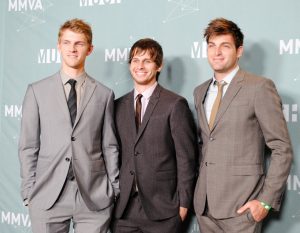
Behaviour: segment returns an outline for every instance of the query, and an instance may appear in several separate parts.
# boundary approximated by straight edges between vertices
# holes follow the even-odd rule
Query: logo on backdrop
[[[8,11],[17,11],[21,12],[26,11],[38,11],[43,10],[43,7],[42,0],[9,0],[8,7]]]
[[[199,42],[197,40],[195,43],[194,41],[191,47],[191,58],[196,59],[206,58],[207,56],[207,45],[206,41]]]
[[[299,195],[300,193],[300,180],[299,176],[295,175],[290,175],[288,176],[287,185],[287,189],[290,191],[297,191]]]
[[[28,214],[19,213],[9,212],[1,211],[1,222],[2,224],[6,224],[15,226],[26,227],[31,227],[31,223],[30,218]]]
[[[22,105],[4,105],[4,116],[8,118],[16,118],[20,119],[22,116]]]
[[[290,39],[288,40],[279,40],[279,53],[280,55],[287,54],[293,55],[298,54],[300,53],[300,39]]]
[[[121,4],[121,0],[79,0],[80,6],[81,7],[86,7],[98,5],[108,5]]]
[[[298,105],[296,104],[283,104],[283,112],[286,122],[298,122]]]
[[[38,59],[37,57],[38,64],[46,64],[57,63],[61,63],[61,59],[59,51],[55,48],[49,48],[45,49],[40,49],[38,55]]]
[[[105,49],[105,58],[104,56],[105,62],[113,61],[114,62],[120,62],[127,61],[129,55],[130,49],[131,48],[113,48],[111,49]]]

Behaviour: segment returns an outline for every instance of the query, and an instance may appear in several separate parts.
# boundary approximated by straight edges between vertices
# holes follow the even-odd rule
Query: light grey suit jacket
[[[279,209],[286,182],[290,169],[292,158],[292,149],[286,123],[283,114],[281,101],[274,84],[271,80],[256,76],[239,69],[222,100],[212,131],[209,130],[204,107],[205,97],[211,80],[207,81],[195,89],[194,94],[195,106],[197,110],[200,136],[200,143],[201,159],[199,175],[195,191],[194,200],[195,211],[199,216],[203,213],[207,197],[210,213],[216,218],[225,218],[237,216],[236,211],[249,200],[257,199],[271,205],[275,210]],[[271,151],[270,162],[268,169],[264,169],[265,165],[265,149],[266,145]]]
[[[85,89],[73,128],[72,127],[62,82],[59,73],[55,75],[29,85],[24,99],[22,120],[19,147],[19,156],[21,167],[22,188],[21,192],[23,199],[29,199],[44,209],[50,209],[57,199],[66,179],[71,159],[77,184],[83,199],[90,210],[97,211],[107,207],[113,203],[115,195],[119,193],[118,147],[113,117],[114,92],[87,75]]]

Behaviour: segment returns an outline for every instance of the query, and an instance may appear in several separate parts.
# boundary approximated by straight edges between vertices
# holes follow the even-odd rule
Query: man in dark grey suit
[[[239,68],[238,62],[243,52],[243,35],[240,29],[234,22],[222,18],[211,21],[205,31],[207,46],[207,54],[208,60],[214,72],[214,77],[197,87],[194,92],[195,105],[198,116],[200,137],[201,157],[200,170],[194,197],[194,206],[199,224],[201,233],[252,233],[261,231],[261,221],[267,216],[270,209],[278,211],[280,207],[281,201],[292,160],[292,149],[286,123],[283,114],[281,101],[274,84],[271,80],[251,74]],[[268,169],[264,171],[265,163],[265,151],[266,147],[270,149],[271,153]]]
[[[118,168],[118,148],[113,117],[114,93],[109,89],[89,76],[85,71],[84,66],[86,57],[91,54],[93,48],[91,27],[83,21],[78,19],[66,21],[60,28],[58,39],[58,48],[61,54],[62,62],[61,71],[47,78],[29,85],[23,102],[23,113],[19,146],[19,157],[21,165],[22,193],[24,204],[29,206],[32,229],[34,233],[68,233],[71,219],[76,233],[107,233],[112,213],[115,197],[119,195]]]
[[[191,205],[194,184],[196,145],[196,133],[193,118],[187,102],[184,98],[161,87],[157,82],[157,78],[162,68],[163,54],[161,46],[155,41],[151,39],[141,39],[134,44],[131,49],[129,59],[130,72],[134,81],[134,90],[115,101],[115,117],[121,152],[120,183],[120,193],[115,212],[116,220],[113,228],[115,233],[143,232],[148,233],[181,233],[180,227],[187,214],[188,209]]]

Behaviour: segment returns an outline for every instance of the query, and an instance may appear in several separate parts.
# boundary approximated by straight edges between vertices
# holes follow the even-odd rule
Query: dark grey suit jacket
[[[194,187],[196,144],[196,130],[192,114],[185,99],[157,85],[151,97],[140,128],[137,134],[134,118],[134,93],[133,91],[115,101],[116,126],[118,134],[121,151],[120,184],[120,197],[117,204],[116,211],[116,217],[120,218],[124,212],[130,196],[134,175],[135,174],[140,197],[142,205],[148,218],[152,220],[156,220],[165,219],[179,214],[179,206],[190,207],[192,200]]]
[[[195,104],[198,116],[200,138],[201,156],[200,172],[195,191],[194,200],[195,211],[199,216],[204,212],[206,197],[210,213],[216,218],[227,218],[237,216],[236,211],[248,201],[255,199],[266,202],[275,209],[279,209],[287,178],[290,170],[292,158],[292,149],[286,123],[283,114],[281,101],[274,84],[271,80],[267,79],[239,70],[230,84],[223,98],[213,127],[210,132],[205,114],[204,103],[206,94],[211,81],[209,80],[197,87],[194,92]],[[264,153],[267,146],[272,152],[268,169],[264,170],[266,159]]]
[[[119,192],[118,146],[115,131],[113,106],[114,102],[114,92],[87,75],[85,89],[73,128],[60,75],[58,72],[52,76],[29,85],[23,103],[23,112],[19,145],[19,157],[21,165],[22,191],[22,198],[36,203],[43,209],[50,209],[57,199],[64,185],[72,157],[73,169],[77,184],[83,199],[90,210],[98,211],[112,204],[115,197]]]

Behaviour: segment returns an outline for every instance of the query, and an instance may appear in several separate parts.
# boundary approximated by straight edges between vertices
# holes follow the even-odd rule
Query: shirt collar
[[[226,76],[225,77],[225,78],[221,80],[221,82],[223,81],[225,82],[229,85],[234,77],[238,71],[239,70],[239,66],[238,66],[233,69],[235,70],[233,70]],[[213,78],[213,82],[211,83],[215,84],[217,81],[214,76]]]
[[[79,75],[76,77],[72,77],[67,74],[62,70],[61,69],[60,74],[61,78],[64,85],[71,79],[75,79],[77,81],[77,85],[81,86],[85,81],[86,79],[86,73],[84,72]]]
[[[156,81],[155,83],[144,91],[145,92],[139,93],[135,88],[134,91],[134,98],[135,100],[138,94],[142,94],[144,98],[145,97],[147,99],[149,99],[153,93],[154,91],[154,90],[158,84]]]

